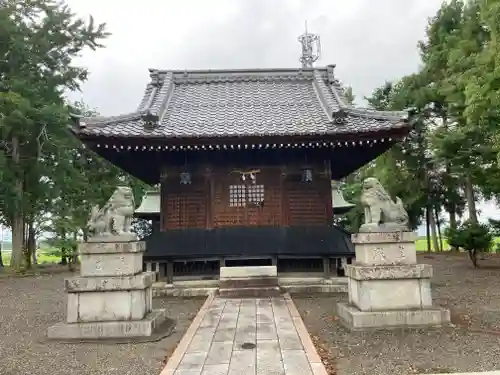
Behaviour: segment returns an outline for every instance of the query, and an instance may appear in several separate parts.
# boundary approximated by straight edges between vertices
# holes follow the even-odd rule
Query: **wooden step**
[[[271,287],[251,287],[229,288],[219,288],[219,294],[221,297],[232,298],[254,298],[275,297],[280,296],[280,288],[275,286]]]
[[[247,288],[270,287],[279,287],[279,282],[277,277],[260,277],[256,278],[236,278],[221,280],[219,282],[219,288],[227,289],[236,288]]]

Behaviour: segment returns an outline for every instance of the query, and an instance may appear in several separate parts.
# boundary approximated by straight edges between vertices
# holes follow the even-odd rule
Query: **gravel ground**
[[[48,327],[65,319],[65,295],[63,289],[63,279],[72,274],[66,273],[33,277],[0,277],[0,375],[65,375],[69,374],[82,375],[158,375],[162,366],[162,361],[171,354],[192,320],[204,302],[203,298],[192,299],[162,298],[154,299],[154,306],[168,309],[166,314],[177,322],[174,334],[159,342],[140,344],[63,344],[46,341],[46,332]]]
[[[328,361],[334,362],[338,375],[419,374],[500,370],[500,256],[491,255],[480,263],[485,267],[474,270],[466,254],[452,255],[438,255],[429,257],[420,255],[419,262],[434,265],[433,296],[436,304],[447,307],[451,309],[454,328],[419,330],[400,330],[380,332],[364,332],[352,333],[341,326],[335,314],[336,302],[347,300],[347,295],[336,295],[292,296],[314,341],[319,343],[323,351],[326,347]]]

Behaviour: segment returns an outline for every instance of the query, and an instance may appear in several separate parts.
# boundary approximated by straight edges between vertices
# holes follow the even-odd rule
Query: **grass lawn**
[[[40,250],[37,254],[38,265],[39,264],[57,263],[62,259],[58,256],[51,255],[48,253],[52,250]],[[9,265],[10,263],[11,253],[3,253],[2,251],[2,258],[4,265]]]
[[[427,240],[425,236],[421,236],[423,237],[419,237],[416,241],[416,247],[417,251],[423,251],[423,252],[427,251]],[[446,239],[442,239],[442,247],[444,251],[450,250],[449,249],[449,245]],[[431,247],[432,251],[435,251],[433,244],[431,240]]]
[[[427,251],[427,240],[425,236],[420,236],[416,241],[416,247],[417,251],[421,251],[423,252]],[[443,238],[442,243],[442,247],[444,251],[448,251],[450,247],[446,239]],[[500,244],[500,237],[498,237],[493,240],[494,243],[492,248],[491,251],[495,252],[495,250],[498,244]],[[432,251],[435,251],[433,244],[431,240],[431,247]]]

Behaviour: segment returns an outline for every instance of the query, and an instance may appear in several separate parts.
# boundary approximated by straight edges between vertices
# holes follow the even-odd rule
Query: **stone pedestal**
[[[154,330],[166,320],[165,310],[152,310],[152,286],[155,281],[155,272],[142,272],[142,258],[146,243],[139,241],[118,242],[119,238],[115,242],[89,242],[80,244],[79,249],[81,266],[80,271],[80,276],[65,279],[65,289],[67,293],[67,317],[65,322],[54,325],[48,329],[48,337],[58,339],[90,339],[147,337],[152,335]]]
[[[438,326],[449,324],[450,320],[449,311],[432,305],[431,288],[432,266],[423,264],[416,264],[416,235],[412,232],[373,232],[353,234],[352,239],[355,246],[356,258],[356,264],[346,266],[346,274],[348,282],[349,303],[339,303],[337,307],[339,315],[345,325],[352,330],[381,329],[404,327]]]

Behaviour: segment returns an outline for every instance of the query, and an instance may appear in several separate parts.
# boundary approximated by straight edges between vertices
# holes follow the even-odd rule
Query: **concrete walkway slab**
[[[206,301],[160,375],[310,375],[328,375],[315,349],[311,339],[290,296],[250,299],[227,299],[211,295]]]

